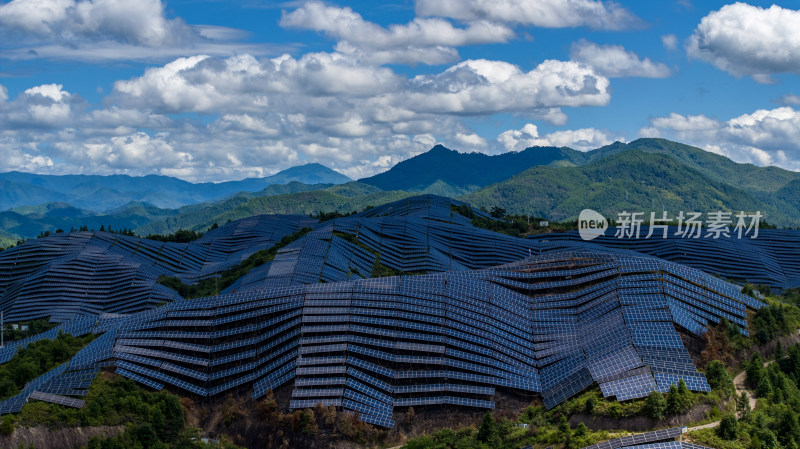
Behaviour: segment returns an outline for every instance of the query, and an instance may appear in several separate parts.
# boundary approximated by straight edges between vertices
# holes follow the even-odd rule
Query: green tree
[[[758,397],[763,398],[767,398],[773,393],[773,389],[770,381],[769,376],[763,375],[760,380],[757,387],[755,392]]]
[[[2,417],[2,421],[0,421],[0,434],[6,436],[10,435],[14,432],[14,428],[13,415],[7,414]]]
[[[585,413],[590,414],[592,413],[595,408],[597,400],[596,400],[595,396],[592,395],[586,400],[584,409]]]
[[[584,422],[580,422],[576,428],[575,432],[575,436],[578,437],[583,437],[587,435],[589,431],[588,427],[586,426]]]
[[[490,411],[487,411],[483,416],[483,417],[476,436],[477,440],[482,442],[487,443],[494,441],[497,435],[497,430],[496,423]]]
[[[778,340],[776,344],[776,348],[774,354],[774,358],[777,362],[778,361],[782,360],[785,356],[785,354],[783,346],[780,340]]]
[[[729,395],[735,391],[731,375],[730,374],[722,362],[718,360],[713,360],[708,363],[705,374],[708,382],[712,389],[722,391]]]
[[[679,381],[677,389],[679,402],[679,405],[682,411],[684,411],[690,407],[692,402],[693,395],[686,384],[682,377]]]
[[[778,441],[775,433],[766,428],[761,431],[760,436],[761,444],[763,449],[776,449],[778,446]]]
[[[565,415],[562,415],[559,422],[558,429],[560,435],[564,438],[571,433],[571,428],[569,424]]]
[[[619,402],[613,402],[607,405],[606,410],[609,416],[616,419],[620,419],[624,417],[625,412],[622,406]]]
[[[800,426],[796,412],[790,409],[786,409],[782,414],[778,428],[780,437],[779,439],[782,444],[787,447],[800,441]]]
[[[645,403],[645,408],[648,416],[653,419],[658,420],[662,419],[667,409],[667,402],[661,392],[657,391],[652,391],[648,396]]]
[[[747,394],[743,391],[739,397],[737,401],[737,411],[739,415],[740,419],[746,419],[750,413],[751,409],[749,402],[749,398]]]
[[[0,398],[5,398],[13,396],[16,391],[16,386],[15,382],[8,377],[5,372],[0,372]]]
[[[692,394],[688,389],[683,379],[680,379],[678,385],[671,384],[667,398],[667,413],[675,415],[680,414],[686,411],[687,408],[691,405],[692,399]]]
[[[746,372],[747,380],[751,387],[757,387],[763,376],[765,372],[763,359],[761,358],[760,354],[757,350],[752,356],[750,362],[746,366]]]
[[[726,414],[722,419],[718,428],[717,429],[717,434],[722,438],[728,440],[733,440],[737,438],[738,430],[738,422],[736,418],[733,414]]]
[[[500,219],[503,218],[506,214],[506,209],[503,208],[498,206],[494,206],[491,208],[490,215],[494,218]]]
[[[25,385],[31,379],[35,378],[38,369],[33,360],[27,360],[17,365],[16,369],[12,372],[12,377],[17,386],[21,387]]]

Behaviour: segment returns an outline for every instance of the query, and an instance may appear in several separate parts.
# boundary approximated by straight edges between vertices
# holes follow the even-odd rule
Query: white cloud
[[[163,65],[147,68],[140,76],[117,82],[101,107],[88,105],[83,99],[57,84],[30,87],[11,101],[0,101],[0,144],[2,148],[59,162],[50,167],[39,164],[36,171],[86,173],[168,174],[191,180],[218,180],[267,175],[300,162],[317,161],[354,177],[367,176],[430,148],[438,141],[454,142],[461,146],[486,151],[497,148],[463,124],[463,117],[511,113],[561,124],[567,122],[563,107],[602,106],[610,100],[609,81],[589,67],[572,61],[545,61],[528,71],[503,61],[467,60],[435,73],[409,78],[385,67],[362,63],[354,56],[334,52],[263,58],[244,54],[225,58],[203,55],[180,58]],[[595,137],[554,133],[548,137],[556,143],[595,142]],[[34,164],[20,155],[15,166]]]
[[[454,139],[458,144],[461,148],[470,149],[486,148],[488,144],[486,140],[482,137],[474,133],[464,133],[458,132],[454,137]]]
[[[767,9],[742,3],[723,6],[719,11],[713,11],[703,18],[687,42],[687,52],[689,56],[709,62],[718,68],[737,76],[750,75],[759,83],[769,83],[774,82],[771,75],[779,73],[800,73],[800,11],[784,8],[774,5]]]
[[[25,90],[15,101],[7,102],[7,91],[1,88],[0,97],[5,99],[0,107],[0,130],[5,128],[14,129],[50,127],[56,128],[68,124],[72,119],[73,113],[85,110],[86,104],[79,96],[71,94],[63,89],[62,84],[47,84],[33,87]]]
[[[685,116],[675,113],[671,113],[669,117],[660,117],[652,119],[651,122],[656,128],[668,128],[677,131],[703,131],[715,129],[720,125],[718,121],[702,115],[689,116]]]
[[[156,60],[191,53],[204,53],[218,55],[228,55],[244,50],[254,53],[263,53],[269,47],[235,42],[246,37],[246,33],[228,28],[211,26],[189,26],[181,18],[168,18],[165,13],[165,7],[161,0],[13,0],[0,6],[0,45],[6,58],[17,59],[31,59],[40,58],[97,62],[112,60]]]
[[[461,115],[487,115],[503,112],[520,113],[562,124],[567,119],[559,107],[605,105],[610,98],[608,79],[575,62],[546,61],[527,73],[516,66],[502,61],[472,60],[462,62],[437,74],[417,76],[409,80],[386,68],[359,64],[350,57],[336,53],[309,53],[298,59],[286,55],[278,58],[257,60],[245,55],[224,59],[204,57],[182,58],[160,67],[148,69],[142,77],[116,83],[111,99],[123,109],[147,108],[168,113],[181,111],[212,112],[268,117],[285,132],[322,132],[341,137],[361,137],[388,130],[409,134],[430,133],[438,121]],[[302,123],[289,122],[287,118],[296,114],[303,117]]]
[[[655,133],[701,147],[729,157],[738,162],[746,162],[762,165],[776,165],[795,170],[800,169],[800,118],[800,112],[790,107],[782,107],[770,110],[759,110],[723,121],[717,120],[703,115],[687,116],[673,113],[668,117],[662,117],[651,119],[652,128],[645,128],[639,132],[643,135],[651,135]]]
[[[592,69],[571,61],[546,60],[529,72],[523,72],[517,67],[505,62],[480,60],[468,60],[458,64],[437,75],[420,75],[411,80],[413,91],[403,93],[403,99],[398,98],[397,103],[410,110],[439,114],[478,115],[506,112],[522,113],[562,106],[601,106],[607,104],[610,98],[608,79],[595,73]]]
[[[588,151],[618,141],[625,141],[624,137],[613,137],[606,131],[590,128],[571,130],[560,130],[546,135],[540,136],[536,125],[528,123],[519,130],[509,130],[500,134],[496,140],[508,151],[521,151],[532,146],[544,146],[569,147],[581,151]]]
[[[677,36],[673,34],[667,34],[661,36],[662,44],[664,48],[669,50],[673,50],[677,49],[677,42],[678,44]]]
[[[514,36],[514,32],[506,26],[486,21],[476,21],[468,24],[466,28],[458,28],[445,19],[416,18],[406,25],[392,25],[388,28],[366,21],[349,7],[344,8],[329,6],[317,1],[311,1],[292,11],[283,14],[280,25],[287,28],[308,29],[322,32],[339,41],[336,50],[342,53],[356,55],[361,60],[380,64],[392,62],[408,64],[440,64],[457,60],[459,55],[453,47],[478,44],[505,42]]]
[[[541,0],[537,1],[515,0],[417,0],[415,9],[418,16],[433,16],[446,17],[462,20],[487,20],[491,21],[551,28],[557,28],[587,26],[594,29],[618,30],[641,26],[642,21],[632,13],[613,2],[604,2],[593,0]]]
[[[36,38],[54,39],[75,42],[82,39],[107,40],[137,44],[150,47],[173,45],[184,39],[196,37],[197,33],[179,19],[168,20],[164,14],[164,6],[160,0],[139,0],[135,1],[111,0],[76,1],[72,0],[14,0],[0,6],[0,25],[10,30],[25,33]]]
[[[31,96],[35,95],[39,95],[43,97],[48,98],[56,102],[60,102],[64,97],[69,97],[69,93],[62,90],[63,85],[59,84],[49,84],[47,85],[42,85],[27,89],[24,93]]]
[[[46,170],[50,170],[54,165],[52,159],[46,156],[29,153],[19,148],[10,148],[2,143],[2,139],[0,139],[0,168],[3,172],[10,171],[36,172]]]
[[[670,76],[670,69],[662,63],[655,63],[648,58],[641,60],[633,51],[626,51],[624,47],[617,45],[599,45],[585,40],[581,40],[573,44],[570,55],[573,60],[585,63],[596,69],[598,73],[610,77],[635,77],[662,78]]]
[[[158,135],[153,137],[143,132],[138,132],[131,135],[113,137],[102,143],[86,143],[84,146],[86,150],[83,154],[92,162],[113,168],[134,170],[148,168],[170,167],[191,161],[192,156],[188,153],[176,150],[173,144],[167,140],[167,134]]]
[[[796,95],[792,93],[793,94],[786,94],[781,97],[777,100],[778,103],[789,106],[794,105],[800,105],[800,96]],[[0,92],[0,98],[2,98],[2,92]]]

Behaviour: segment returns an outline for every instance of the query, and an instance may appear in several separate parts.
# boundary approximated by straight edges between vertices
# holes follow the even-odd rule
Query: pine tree
[[[667,396],[667,405],[666,412],[672,415],[679,414],[682,412],[679,405],[677,388],[673,382],[670,386]]]
[[[747,418],[751,410],[749,402],[749,398],[745,392],[743,391],[737,401],[737,411],[741,420]]]
[[[662,393],[658,391],[652,391],[648,396],[646,400],[645,408],[649,417],[653,419],[658,420],[662,419],[667,409],[667,403]]]
[[[483,442],[488,443],[492,441],[496,438],[497,432],[496,424],[494,419],[490,411],[487,411],[483,416],[482,421],[479,427],[477,435],[477,440]]]
[[[763,375],[760,380],[756,389],[756,395],[761,398],[766,398],[770,396],[773,391],[771,383],[768,375]]]

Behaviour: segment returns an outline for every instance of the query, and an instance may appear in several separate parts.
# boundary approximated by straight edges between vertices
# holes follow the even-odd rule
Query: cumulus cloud
[[[176,43],[196,33],[179,19],[168,20],[164,15],[164,7],[159,0],[140,0],[133,2],[122,0],[99,0],[89,1],[59,0],[13,0],[0,7],[0,23],[6,28],[28,34],[34,37],[64,40],[72,42],[83,38],[97,40],[111,40],[153,47]]]
[[[601,106],[607,104],[610,98],[608,79],[596,73],[590,68],[572,61],[546,60],[530,71],[525,73],[517,66],[502,61],[468,60],[451,67],[437,75],[419,75],[411,80],[412,91],[403,93],[402,99],[397,98],[397,103],[402,107],[422,112],[445,114],[478,115],[502,112],[523,112],[566,106]]]
[[[13,0],[0,6],[0,48],[4,48],[4,56],[17,59],[43,58],[80,60],[87,61],[158,59],[184,54],[188,51],[215,54],[230,54],[242,49],[257,53],[260,46],[239,44],[231,41],[244,38],[243,32],[222,27],[187,25],[181,18],[167,18],[162,0]]]
[[[39,163],[38,170],[50,171],[176,175],[189,180],[217,180],[266,175],[302,161],[315,160],[354,177],[367,176],[430,148],[438,141],[453,142],[460,147],[492,152],[496,146],[464,125],[462,117],[512,113],[561,125],[567,120],[562,107],[601,106],[609,102],[609,81],[588,66],[572,61],[545,61],[528,71],[504,61],[467,60],[435,73],[408,78],[387,67],[360,63],[356,57],[335,52],[261,58],[245,54],[225,58],[203,55],[181,58],[146,70],[138,77],[117,81],[101,107],[92,107],[59,84],[34,86],[20,93],[16,99],[0,101],[0,134],[5,149],[18,151],[15,167],[35,167],[23,154],[64,161],[51,167]],[[578,134],[554,134],[546,136],[556,145],[598,141],[596,137]]]
[[[608,77],[635,77],[662,78],[670,76],[670,69],[662,63],[655,63],[648,58],[641,60],[633,51],[627,51],[624,47],[617,45],[599,45],[585,40],[581,40],[573,44],[571,51],[571,59],[587,64],[596,69],[599,73]]]
[[[459,20],[488,20],[496,22],[554,28],[587,26],[594,29],[616,30],[642,26],[642,21],[632,13],[614,2],[605,2],[593,0],[542,0],[536,1],[514,0],[417,0],[415,9],[419,16],[430,16],[447,17]]]
[[[29,88],[19,95],[17,99],[10,102],[6,101],[8,97],[6,89],[0,89],[0,98],[3,102],[0,106],[0,129],[43,128],[56,128],[68,124],[72,119],[74,114],[80,112],[86,108],[86,103],[80,96],[71,94],[63,89],[63,84],[47,84]]]
[[[763,83],[775,82],[771,75],[781,73],[793,73],[800,74],[800,11],[784,8],[774,5],[767,9],[742,3],[735,3],[710,13],[702,19],[687,43],[688,56],[706,61],[723,70],[737,76],[749,75],[758,82]]]
[[[661,35],[662,44],[664,48],[669,50],[673,50],[677,49],[677,45],[678,41],[676,35],[673,34]]]
[[[326,107],[339,96],[357,98],[396,90],[403,80],[390,69],[361,64],[338,53],[308,53],[297,59],[287,55],[278,58],[258,60],[250,55],[240,55],[224,59],[208,57],[204,55],[178,59],[163,66],[147,69],[143,76],[115,83],[112,99],[128,106],[154,108],[170,112],[183,111],[206,112],[234,110],[245,111],[262,111],[275,108]],[[307,94],[310,104],[302,105],[292,99]]]
[[[290,12],[284,12],[279,25],[287,28],[306,29],[322,32],[338,41],[336,48],[338,52],[357,55],[361,60],[380,64],[392,62],[411,64],[440,64],[458,60],[458,53],[454,47],[478,44],[505,42],[514,36],[514,32],[506,26],[481,20],[469,23],[465,28],[455,27],[450,21],[434,18],[416,18],[406,25],[393,25],[387,28],[365,20],[348,6],[344,8],[329,6],[317,1],[311,1]]]
[[[537,125],[528,123],[519,130],[509,130],[500,134],[496,140],[508,151],[521,151],[532,146],[545,146],[568,147],[582,151],[588,151],[618,141],[625,141],[623,137],[614,137],[606,131],[593,128],[587,128],[572,130],[560,130],[540,137]]]
[[[695,145],[726,156],[736,161],[764,165],[776,165],[795,170],[800,169],[800,122],[800,112],[790,107],[782,107],[769,110],[759,110],[723,121],[702,115],[688,116],[673,113],[669,116],[651,119],[652,127],[641,130],[640,135],[662,135]]]
[[[36,172],[53,169],[54,164],[51,158],[42,155],[29,153],[19,148],[12,148],[1,141],[4,140],[0,138],[0,170],[4,171],[13,171]]]
[[[562,122],[563,114],[559,108],[566,106],[602,106],[610,100],[608,79],[597,74],[590,68],[571,61],[545,61],[530,71],[524,72],[518,66],[500,61],[470,60],[459,63],[437,74],[420,75],[408,80],[387,68],[359,64],[351,58],[337,53],[309,53],[297,59],[287,55],[278,58],[258,60],[246,55],[222,59],[203,56],[179,59],[163,66],[148,69],[143,76],[116,83],[111,99],[125,109],[146,108],[166,112],[176,111],[284,114],[275,121],[285,123],[289,114],[302,114],[304,127],[332,128],[336,124],[343,135],[364,135],[370,126],[405,128],[406,133],[414,128],[426,126],[422,122],[436,116],[482,115],[504,112],[523,113]]]
[[[479,149],[486,148],[488,145],[487,141],[482,137],[474,133],[469,132],[467,133],[457,132],[454,137],[454,141],[462,148],[469,149]]]
[[[173,144],[168,141],[166,134],[160,134],[153,137],[143,132],[139,132],[126,136],[115,136],[102,143],[87,143],[83,145],[87,151],[78,150],[79,155],[73,155],[73,161],[76,156],[84,156],[96,164],[121,169],[151,169],[165,166],[169,167],[179,165],[183,162],[190,162],[192,157],[189,153],[181,151],[175,149]]]

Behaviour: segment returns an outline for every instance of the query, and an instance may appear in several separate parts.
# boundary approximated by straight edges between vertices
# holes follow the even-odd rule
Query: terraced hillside
[[[426,194],[371,209],[359,214],[316,224],[303,217],[268,216],[233,222],[209,233],[197,242],[180,246],[106,235],[79,233],[31,241],[1,255],[6,286],[42,275],[66,292],[73,287],[84,295],[97,285],[130,282],[111,269],[102,277],[95,272],[66,277],[59,264],[105,259],[113,255],[117,264],[139,264],[141,272],[175,274],[190,283],[214,274],[299,227],[312,225],[314,230],[278,251],[276,259],[250,271],[222,295],[186,301],[174,293],[163,303],[139,301],[138,310],[112,308],[130,302],[125,289],[106,291],[100,307],[72,296],[72,308],[53,307],[62,302],[5,287],[2,305],[8,316],[48,316],[63,323],[48,333],[100,334],[67,363],[29,383],[19,395],[0,403],[2,413],[14,412],[31,399],[78,406],[94,376],[103,366],[153,389],[172,388],[199,399],[244,390],[257,399],[271,390],[290,391],[289,408],[300,409],[321,403],[359,412],[362,420],[391,428],[397,413],[411,406],[445,404],[476,408],[493,408],[498,391],[541,396],[550,408],[597,382],[604,395],[622,400],[646,396],[652,390],[666,391],[681,379],[694,391],[709,390],[704,375],[696,370],[677,329],[701,336],[710,324],[725,319],[746,334],[747,308],[760,308],[762,303],[741,293],[740,288],[701,271],[647,255],[580,242],[545,242],[514,238],[473,227],[467,218],[455,212],[465,204]],[[0,361],[9,359],[15,350],[47,335],[40,335],[9,345],[0,352]],[[152,283],[153,291],[164,291],[165,287]]]

